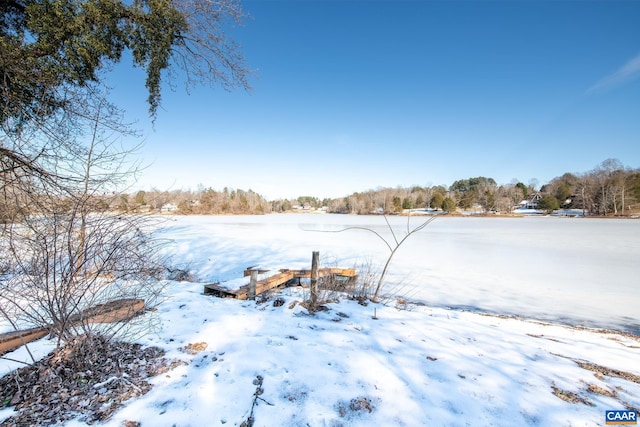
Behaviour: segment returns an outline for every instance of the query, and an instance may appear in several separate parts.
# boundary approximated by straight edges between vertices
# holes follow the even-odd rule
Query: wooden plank
[[[257,282],[256,289],[257,293],[279,286],[286,283],[291,280],[295,277],[293,273],[289,271],[285,271],[261,280]]]
[[[286,283],[294,278],[294,274],[290,271],[285,271],[258,281],[257,280],[256,287],[256,295],[260,294],[274,288]],[[249,287],[250,286],[246,285],[237,290],[236,297],[239,299],[247,299],[249,296]]]
[[[21,331],[17,331],[1,334],[0,335],[0,355],[13,350],[25,344],[36,340],[42,338],[50,332],[47,328],[42,327]]]
[[[320,270],[323,272],[320,274],[331,275],[329,274],[336,275],[349,277],[353,277],[357,276],[356,270],[353,268],[325,268]]]
[[[112,323],[124,320],[128,320],[143,313],[145,309],[145,301],[141,299],[122,299],[98,306],[92,308],[83,312],[82,315],[82,321],[86,323]]]
[[[231,290],[223,287],[219,285],[219,283],[210,284],[204,285],[204,295],[211,295],[219,297],[227,298],[231,297],[236,299],[238,290]]]
[[[312,270],[303,269],[293,270],[287,269],[283,269],[279,271],[283,272],[288,271],[293,273],[295,278],[309,278],[310,276],[310,271]]]
[[[352,268],[320,268],[318,271],[319,277],[322,277],[330,275],[336,275],[340,276],[353,277],[357,276],[356,270]],[[300,270],[280,270],[283,271],[290,271],[294,273],[295,277],[300,278],[311,278],[311,270],[302,269]]]
[[[249,266],[251,267],[247,267],[243,272],[243,276],[245,277],[250,276],[252,271],[258,271],[259,274],[264,274],[271,270],[257,268],[257,266]]]
[[[70,321],[74,323],[111,323],[132,318],[144,312],[145,306],[145,301],[141,299],[123,299],[112,301],[108,303],[95,306],[85,310],[78,315],[71,318]],[[48,327],[40,327],[27,330],[0,334],[0,355],[13,350],[25,344],[41,338],[50,333]]]

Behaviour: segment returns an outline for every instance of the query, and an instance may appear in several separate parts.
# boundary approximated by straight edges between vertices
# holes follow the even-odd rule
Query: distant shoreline
[[[409,213],[379,214],[373,213],[365,214],[328,212],[320,210],[289,210],[281,212],[251,213],[232,213],[210,214],[189,213],[189,214],[170,212],[153,213],[155,215],[181,217],[198,216],[198,217],[213,216],[218,216],[222,217],[229,216],[251,216],[274,215],[289,215],[293,214],[310,215],[327,215],[346,216],[350,215],[364,217],[381,217],[385,216],[392,217],[426,217],[435,216],[465,218],[541,218],[545,217],[581,219],[640,219],[640,215],[636,214],[612,216],[594,215],[565,215],[543,214],[494,213],[454,212],[456,213],[441,213],[435,214],[415,212]]]

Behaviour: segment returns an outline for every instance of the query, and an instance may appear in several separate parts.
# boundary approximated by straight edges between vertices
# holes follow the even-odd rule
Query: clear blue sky
[[[249,65],[257,71],[250,92],[198,87],[186,93],[182,85],[167,90],[153,131],[147,115],[142,75],[119,66],[110,77],[115,99],[145,131],[146,146],[141,154],[148,167],[135,189],[197,189],[199,184],[219,190],[225,187],[253,190],[270,199],[302,196],[337,197],[378,187],[451,184],[458,179],[480,176],[492,177],[500,184],[537,179],[541,185],[566,172],[585,173],[607,158],[616,158],[631,168],[640,168],[640,1],[363,1],[264,0],[243,2],[245,11],[253,17],[230,34],[241,44]]]

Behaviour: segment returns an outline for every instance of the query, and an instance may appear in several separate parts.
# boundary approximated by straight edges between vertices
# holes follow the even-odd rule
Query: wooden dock
[[[299,279],[304,278],[311,278],[312,274],[312,269],[279,269],[272,275],[260,280],[256,280],[255,287],[255,296],[280,286],[299,284]],[[247,299],[250,297],[250,283],[241,286],[237,289],[229,289],[218,283],[204,285],[204,294],[209,295],[226,298]],[[333,277],[337,280],[348,281],[353,281],[357,277],[356,270],[352,268],[319,268],[317,276],[319,278]],[[261,270],[254,267],[250,267],[244,270],[244,276],[250,276],[252,273],[265,274],[270,270]]]

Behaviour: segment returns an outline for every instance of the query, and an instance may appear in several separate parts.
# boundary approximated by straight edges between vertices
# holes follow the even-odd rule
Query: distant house
[[[307,203],[305,203],[301,205],[297,204],[293,205],[292,208],[294,210],[302,210],[306,211],[313,210],[313,208]]]
[[[537,209],[540,201],[542,197],[539,193],[535,193],[526,200],[521,201],[518,208],[523,209]]]
[[[545,212],[542,210],[538,209],[540,200],[543,199],[539,192],[531,195],[528,199],[521,201],[517,207],[513,211],[514,213],[529,214],[540,214]]]
[[[163,213],[168,213],[175,212],[179,209],[178,208],[177,204],[173,203],[167,203],[163,205],[162,204],[161,211]]]

